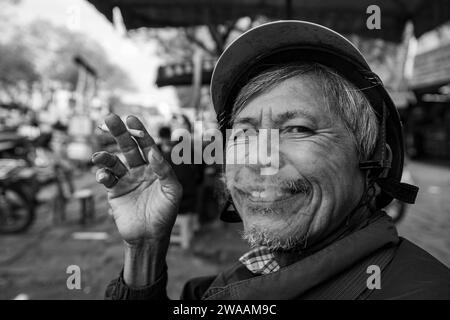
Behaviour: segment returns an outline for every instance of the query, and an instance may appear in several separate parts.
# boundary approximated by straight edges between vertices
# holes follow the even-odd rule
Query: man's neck
[[[367,206],[363,206],[352,211],[338,226],[325,236],[314,242],[307,243],[291,250],[285,251],[281,250],[274,252],[275,257],[280,266],[284,267],[300,260],[326,247],[332,243],[347,236],[352,233],[363,228],[381,216],[382,211],[372,212]]]

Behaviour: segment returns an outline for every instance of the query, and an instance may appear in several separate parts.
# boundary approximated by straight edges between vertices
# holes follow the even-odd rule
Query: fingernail
[[[96,127],[98,128],[102,131],[105,132],[109,132],[109,130],[105,123],[101,124]]]
[[[91,160],[93,160],[99,155],[100,155],[101,152],[95,152],[93,155],[92,153]]]
[[[151,155],[154,160],[155,158],[155,161],[159,163],[163,161],[163,157],[157,149],[153,148],[151,150]]]

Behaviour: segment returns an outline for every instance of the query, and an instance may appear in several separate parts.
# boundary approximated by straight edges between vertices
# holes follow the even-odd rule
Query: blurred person
[[[166,126],[161,126],[158,132],[159,142],[158,146],[163,154],[164,154],[166,158],[170,159],[170,155],[174,144],[173,144],[171,139],[172,137],[172,132],[170,127]]]
[[[72,193],[73,194],[75,190],[75,186],[73,180],[73,166],[68,157],[67,151],[68,143],[70,142],[70,138],[68,134],[68,126],[59,120],[52,125],[52,137],[50,145],[55,161],[54,169],[57,175],[59,175],[58,182],[58,186],[62,188],[64,196],[68,199]]]
[[[179,140],[181,132],[181,131],[175,129],[177,129],[185,130],[190,133],[192,138],[193,130],[193,128],[191,123],[189,119],[186,115],[183,114],[173,115],[172,120],[171,127],[176,130],[172,131],[172,139],[175,140]]]
[[[224,225],[219,221],[221,202],[225,201],[221,195],[223,189],[221,181],[221,166],[217,164],[212,164],[208,165],[205,165],[203,171],[203,180],[199,194],[198,207],[199,225],[203,227],[209,226],[211,228],[219,228]]]
[[[211,165],[207,166],[202,163],[194,165],[197,175],[198,187],[196,188],[197,198],[197,204],[195,212],[198,216],[196,223],[196,229],[199,229],[201,225],[203,226],[217,218],[218,204],[216,193],[216,189],[213,184],[217,182],[216,165]],[[173,118],[177,122],[176,129],[179,129],[185,130],[190,133],[192,145],[191,151],[200,153],[201,158],[205,147],[205,141],[201,131],[203,128],[198,131],[196,129],[191,123],[188,117],[184,114],[179,114]],[[180,136],[176,135],[177,130],[172,135],[172,140],[179,140]],[[202,147],[200,151],[193,147],[197,143],[201,143]],[[206,141],[210,141],[210,137],[206,137]],[[195,154],[194,154],[191,160],[195,159]],[[195,139],[202,140],[200,141],[193,141]],[[200,126],[205,125],[202,122]]]
[[[178,209],[180,214],[188,214],[193,215],[196,220],[196,218],[198,203],[198,191],[201,184],[202,176],[200,165],[193,164],[193,160],[189,163],[173,164],[171,155],[173,147],[177,142],[172,140],[172,132],[170,127],[166,126],[162,126],[158,131],[160,140],[158,147],[162,154],[165,160],[169,163],[173,170],[183,189],[183,195]]]
[[[179,127],[184,129],[187,130],[192,133],[193,131],[192,125],[189,119],[185,114],[181,114],[179,118],[180,119],[180,123]]]
[[[191,279],[185,286],[181,299],[450,299],[450,270],[422,249],[398,235],[394,224],[382,209],[395,198],[413,204],[418,188],[400,182],[404,157],[402,129],[396,109],[381,81],[372,71],[359,51],[344,37],[322,26],[302,21],[282,21],[262,25],[243,34],[228,47],[219,59],[214,71],[211,84],[212,101],[222,130],[231,128],[240,129],[244,140],[265,127],[279,131],[279,169],[270,176],[261,173],[269,164],[259,158],[256,163],[225,164],[225,177],[230,206],[236,210],[224,210],[221,219],[228,222],[243,221],[244,237],[252,248],[235,265],[216,276]],[[107,288],[106,297],[110,299],[166,299],[167,269],[166,258],[171,230],[180,206],[183,189],[174,171],[136,116],[128,117],[125,124],[115,114],[106,117],[106,123],[125,156],[128,167],[113,155],[105,152],[93,155],[93,163],[103,167],[97,171],[96,180],[107,188],[109,202],[118,230],[124,241],[125,254],[123,271]],[[130,129],[145,131],[143,136],[132,139]],[[235,147],[232,140],[225,152]]]

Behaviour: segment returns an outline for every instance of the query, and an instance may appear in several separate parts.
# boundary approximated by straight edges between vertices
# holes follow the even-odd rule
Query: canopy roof
[[[379,38],[389,41],[397,42],[401,41],[405,24],[409,21],[413,23],[415,36],[418,37],[425,33],[450,20],[450,1],[445,0],[314,0],[199,0],[88,0],[104,15],[112,22],[113,16],[112,11],[114,7],[120,8],[124,23],[127,29],[135,29],[141,27],[182,27],[204,25],[220,25],[246,16],[250,17],[265,16],[271,19],[294,19],[305,20],[321,24],[343,34],[356,34],[372,38]],[[366,23],[367,19],[370,15],[366,9],[371,5],[379,6],[381,13],[381,30],[368,30]]]

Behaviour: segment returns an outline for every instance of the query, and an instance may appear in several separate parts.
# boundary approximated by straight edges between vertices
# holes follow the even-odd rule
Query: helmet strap
[[[391,152],[389,146],[386,142],[386,117],[388,116],[386,107],[383,103],[382,111],[383,110],[382,114],[379,137],[375,150],[374,155],[370,161],[362,161],[359,165],[361,170],[370,170],[372,175],[369,179],[378,185],[382,191],[391,197],[406,203],[414,204],[419,188],[415,186],[400,182],[391,177],[385,176],[386,169],[391,169]]]
[[[380,128],[379,135],[372,159],[367,161],[361,161],[359,164],[360,169],[364,170],[369,169],[380,169],[380,174],[383,170],[382,169],[391,168],[391,161],[386,151],[387,147],[386,142],[386,120],[388,113],[386,105],[383,102],[382,107],[382,115],[380,123]]]

